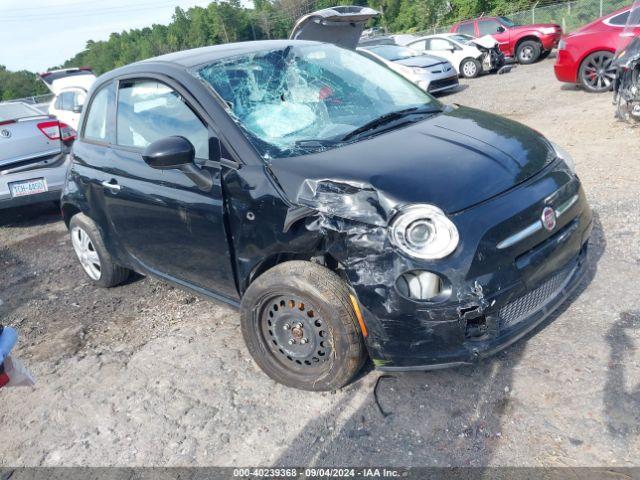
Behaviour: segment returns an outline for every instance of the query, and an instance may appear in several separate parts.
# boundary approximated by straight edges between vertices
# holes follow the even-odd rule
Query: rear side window
[[[472,22],[468,22],[460,25],[459,26],[456,33],[468,35],[475,37],[475,30],[474,23]]]
[[[629,11],[622,13],[613,17],[609,19],[608,23],[611,25],[618,26],[626,26],[627,23],[629,19],[630,11]]]
[[[117,118],[117,144],[126,147],[144,148],[155,141],[171,136],[182,136],[186,138],[194,145],[197,158],[208,159],[209,155],[209,136],[207,128],[185,102],[181,95],[166,84],[153,80],[136,80],[134,81],[122,81],[119,88]]]
[[[494,20],[482,20],[478,21],[479,36],[490,35],[494,35],[498,33],[498,28],[502,26],[498,21]]]
[[[87,113],[84,130],[84,138],[97,141],[107,141],[107,119],[110,87],[108,85],[104,87],[94,96]]]

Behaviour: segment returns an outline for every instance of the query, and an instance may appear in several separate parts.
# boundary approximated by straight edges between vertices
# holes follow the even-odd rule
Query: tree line
[[[111,34],[108,40],[102,41],[88,40],[85,49],[59,67],[91,66],[99,74],[130,63],[166,53],[209,45],[240,41],[270,39],[287,37],[296,19],[312,10],[329,7],[337,4],[353,4],[375,8],[384,14],[374,22],[390,31],[421,31],[436,25],[448,25],[458,20],[485,14],[505,14],[530,8],[537,0],[254,0],[253,8],[244,7],[240,0],[217,0],[204,7],[176,8],[171,22],[167,25],[158,25]],[[0,64],[0,100],[35,95],[47,91],[34,74],[26,71],[10,72]]]

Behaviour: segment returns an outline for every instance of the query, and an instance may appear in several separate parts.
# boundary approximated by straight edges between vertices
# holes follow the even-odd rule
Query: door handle
[[[113,191],[119,191],[121,190],[121,186],[114,180],[109,180],[111,181],[104,181],[100,184],[104,187],[109,189]]]

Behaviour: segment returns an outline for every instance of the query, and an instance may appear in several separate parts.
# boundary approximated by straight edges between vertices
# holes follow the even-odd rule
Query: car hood
[[[429,55],[420,55],[422,56],[412,57],[407,59],[395,61],[394,63],[408,67],[413,67],[426,68],[445,63],[447,63],[447,60],[440,57]]]
[[[519,123],[481,111],[464,107],[446,107],[444,112],[412,125],[385,133],[357,143],[315,154],[274,160],[270,167],[291,202],[324,211],[334,201],[320,198],[316,192],[328,188],[328,192],[363,191],[373,194],[384,211],[390,213],[399,206],[416,203],[432,204],[451,214],[464,210],[502,193],[532,177],[555,159],[555,153],[549,142],[539,133]],[[366,208],[355,207],[341,216],[367,220]],[[346,200],[346,206],[359,204],[351,200]],[[329,209],[329,213],[336,213],[338,209]]]
[[[479,46],[486,49],[492,49],[499,45],[499,42],[490,35],[486,35],[482,37],[469,40],[469,46]]]

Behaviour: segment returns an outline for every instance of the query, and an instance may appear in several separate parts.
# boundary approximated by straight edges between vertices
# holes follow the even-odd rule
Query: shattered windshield
[[[283,49],[261,51],[223,59],[199,69],[197,74],[217,92],[227,104],[229,113],[245,132],[260,154],[267,159],[303,155],[341,146],[347,142],[362,139],[353,133],[371,129],[377,119],[397,120],[392,114],[420,109],[441,109],[439,102],[399,75],[357,53],[326,44],[289,46]]]

